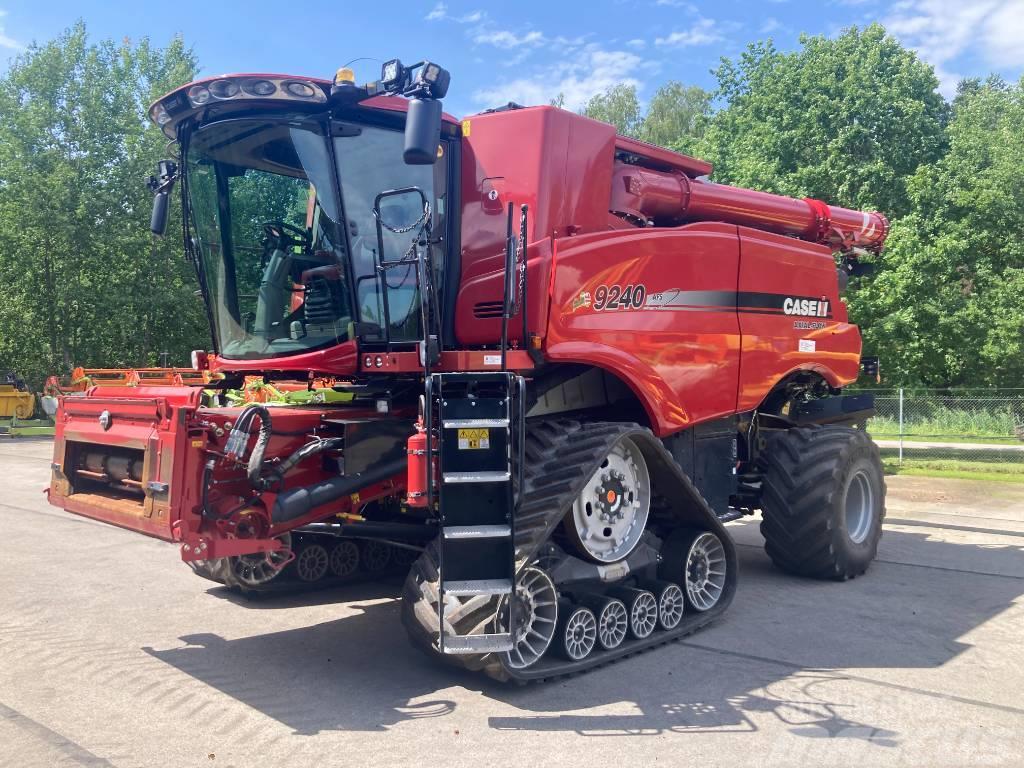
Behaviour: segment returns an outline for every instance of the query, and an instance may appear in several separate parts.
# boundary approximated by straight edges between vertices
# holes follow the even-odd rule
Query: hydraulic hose
[[[273,471],[274,476],[279,480],[296,465],[303,460],[326,451],[341,447],[344,442],[343,438],[331,438],[322,440],[316,440],[306,444],[299,448],[277,466]]]
[[[266,487],[266,483],[261,477],[263,458],[272,433],[272,421],[269,409],[261,405],[250,405],[244,409],[237,419],[228,439],[225,452],[229,457],[242,455],[250,435],[251,422],[255,417],[260,419],[260,430],[256,441],[247,463],[247,477],[250,484],[254,489],[261,490]]]
[[[311,511],[315,508],[356,492],[401,473],[406,469],[407,461],[406,456],[391,461],[378,463],[361,473],[335,477],[320,481],[311,485],[287,490],[278,495],[271,516],[273,523],[278,524],[298,519]]]

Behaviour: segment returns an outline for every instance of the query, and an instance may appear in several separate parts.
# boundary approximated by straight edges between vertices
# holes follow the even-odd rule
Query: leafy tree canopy
[[[851,300],[854,317],[864,328],[866,346],[882,350],[889,381],[942,387],[984,384],[1019,388],[1024,380],[1024,247],[1019,236],[1024,228],[1024,81],[1012,86],[994,77],[985,82],[968,81],[961,86],[948,129],[949,151],[940,161],[920,168],[908,181],[911,212],[894,224],[878,275],[863,281]]]
[[[696,153],[715,164],[715,180],[799,197],[808,196],[859,209],[879,209],[894,218],[908,211],[907,180],[920,165],[936,161],[943,155],[948,107],[937,90],[938,83],[932,68],[875,24],[862,30],[851,28],[834,38],[802,36],[800,50],[783,54],[769,42],[751,44],[738,60],[723,59],[715,73],[719,86],[715,96],[725,106],[713,116]]]
[[[161,49],[148,40],[90,43],[81,21],[54,41],[30,47],[0,80],[0,281],[4,286],[4,300],[0,305],[0,368],[17,368],[38,388],[46,374],[65,371],[73,364],[100,366],[152,365],[160,362],[160,352],[170,352],[170,361],[185,364],[189,350],[209,337],[190,270],[180,257],[180,239],[170,236],[154,244],[148,230],[151,196],[144,182],[167,151],[167,139],[144,118],[150,101],[193,77],[197,65],[193,53],[177,38]]]

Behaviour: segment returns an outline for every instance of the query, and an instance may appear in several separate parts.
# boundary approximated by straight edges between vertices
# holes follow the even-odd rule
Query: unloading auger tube
[[[547,573],[559,593],[558,630],[564,629],[564,619],[581,607],[593,608],[610,602],[617,603],[639,592],[652,592],[667,611],[666,622],[649,631],[649,619],[638,617],[648,636],[640,638],[632,630],[610,651],[596,642],[582,659],[573,659],[571,653],[558,653],[557,631],[535,662],[523,667],[507,652],[453,655],[439,653],[437,544],[432,542],[412,566],[403,589],[402,619],[414,645],[445,662],[484,673],[498,680],[534,681],[581,672],[689,634],[719,617],[730,606],[736,587],[737,565],[735,547],[722,523],[658,439],[648,430],[636,424],[591,423],[554,419],[530,421],[526,430],[524,481],[515,524],[516,572],[520,587],[527,578],[540,592],[548,588],[539,574]],[[584,487],[624,438],[641,450],[650,476],[654,496],[647,527],[662,532],[663,540],[648,532],[640,546],[624,561],[609,565],[587,563],[571,554],[571,544],[560,547],[559,527]],[[684,583],[686,567],[703,568],[685,560],[698,538],[709,532],[708,541],[719,542],[724,568],[714,605],[702,611],[688,602],[680,620],[678,614],[681,596],[675,587]],[[473,633],[494,631],[499,611],[499,598],[474,597],[461,599],[447,596],[445,620],[474,628]],[[584,610],[569,629],[577,628],[588,650],[589,617]],[[623,564],[645,561],[641,550],[656,546],[658,554],[636,570]],[[581,570],[590,568],[597,580],[580,579]],[[651,603],[645,596],[636,607],[640,612]]]

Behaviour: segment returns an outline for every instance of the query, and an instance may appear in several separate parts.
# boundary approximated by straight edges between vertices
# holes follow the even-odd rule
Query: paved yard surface
[[[1024,765],[1024,486],[919,478],[890,478],[889,512],[879,560],[866,576],[845,584],[815,583],[775,572],[762,552],[756,520],[731,525],[742,552],[739,595],[724,620],[688,639],[563,683],[508,688],[434,667],[408,646],[398,618],[397,585],[362,586],[249,603],[190,574],[172,546],[64,513],[47,505],[41,491],[48,478],[49,442],[0,442],[0,766],[41,766],[654,765],[950,766]]]

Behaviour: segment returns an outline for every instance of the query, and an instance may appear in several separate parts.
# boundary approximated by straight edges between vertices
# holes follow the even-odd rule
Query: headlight
[[[210,83],[209,88],[210,93],[214,98],[221,99],[233,98],[239,94],[240,90],[238,83],[230,80],[218,80]]]
[[[242,89],[252,95],[263,97],[272,95],[276,90],[276,86],[270,80],[255,80],[245,84]]]
[[[206,103],[210,100],[211,95],[209,91],[205,86],[197,85],[189,89],[188,94],[189,99],[193,106],[200,106]]]
[[[315,94],[314,88],[305,83],[299,82],[288,82],[285,86],[288,93],[293,96],[301,98],[312,98]]]
[[[159,126],[163,126],[171,120],[170,116],[167,112],[163,105],[158,103],[152,110],[152,117]]]

